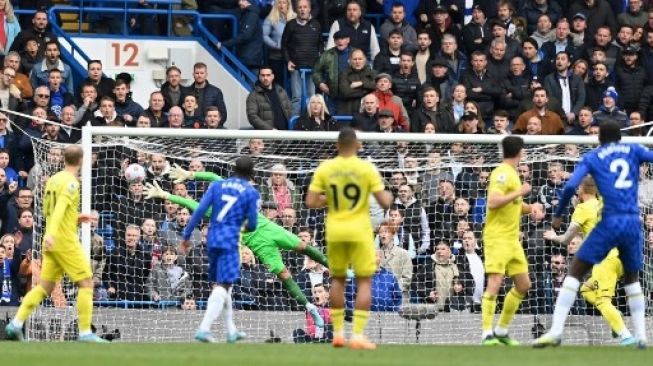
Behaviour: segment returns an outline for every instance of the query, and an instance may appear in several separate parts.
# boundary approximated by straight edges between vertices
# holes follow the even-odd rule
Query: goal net
[[[181,232],[193,211],[174,202],[145,198],[144,183],[157,182],[166,192],[198,201],[210,182],[192,179],[176,184],[168,174],[177,164],[185,170],[230,176],[235,158],[250,154],[256,161],[256,180],[263,202],[262,213],[308,244],[324,250],[324,210],[309,210],[302,204],[313,172],[321,160],[334,156],[336,134],[257,131],[230,131],[91,128],[85,131],[85,164],[82,174],[82,209],[98,211],[100,220],[82,238],[92,263],[95,283],[94,324],[100,333],[112,333],[117,329],[123,342],[190,341],[204,310],[209,291],[205,238],[201,226],[192,234],[192,248],[187,254],[179,251]],[[487,179],[491,170],[500,162],[499,136],[388,134],[359,134],[362,144],[359,155],[375,163],[397,201],[388,213],[373,204],[371,215],[376,231],[377,259],[382,269],[375,277],[373,311],[367,331],[373,341],[384,343],[438,343],[477,344],[480,340],[480,299],[484,288],[482,227],[485,219]],[[543,239],[563,186],[581,155],[597,143],[592,137],[542,136],[527,138],[528,147],[524,162],[519,167],[519,175],[533,186],[532,193],[525,198],[535,209],[522,219],[521,232],[533,285],[511,327],[511,335],[526,343],[549,328],[557,291],[581,240],[575,238],[568,247]],[[255,342],[306,342],[313,333],[303,308],[287,293],[280,281],[243,245],[241,281],[233,289],[236,325]],[[29,322],[30,339],[75,339],[74,287],[64,279],[60,299],[45,302]],[[569,318],[565,336],[565,343],[590,344],[616,343],[598,311],[579,295]],[[328,308],[328,299],[324,294],[329,275],[326,269],[298,252],[282,250],[282,259],[308,300]],[[60,145],[35,139],[34,150],[41,178],[36,188],[35,254],[37,258],[44,225],[41,212],[42,188],[47,178],[61,168]],[[642,276],[647,298],[651,300],[653,236],[653,180],[647,166],[642,169],[640,204],[642,208],[646,266]],[[133,163],[141,164],[147,172],[145,182],[126,182],[124,168]],[[613,303],[630,321],[622,284],[618,283]],[[500,294],[498,312],[511,283],[508,279]],[[217,335],[225,333],[221,320],[213,328]],[[564,220],[567,224],[574,207],[570,207]],[[653,140],[637,140],[650,144]]]

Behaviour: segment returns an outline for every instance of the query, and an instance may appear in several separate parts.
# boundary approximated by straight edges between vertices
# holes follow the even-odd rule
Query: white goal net
[[[83,245],[89,250],[96,282],[94,321],[99,333],[119,332],[122,341],[190,341],[204,309],[210,288],[206,278],[205,240],[201,227],[192,236],[193,248],[187,253],[178,252],[182,228],[186,225],[193,210],[172,202],[145,198],[143,182],[126,182],[123,169],[131,163],[141,164],[147,171],[145,183],[158,182],[163,189],[191,201],[200,199],[209,182],[197,179],[175,184],[167,174],[177,164],[186,170],[211,172],[224,177],[231,175],[231,164],[238,156],[251,155],[256,160],[256,178],[264,205],[261,213],[304,241],[323,251],[324,211],[306,209],[303,202],[311,174],[322,159],[334,156],[336,133],[321,134],[269,131],[231,131],[89,128],[86,132],[85,152],[93,151],[82,172],[82,209],[99,211],[99,218],[90,235],[83,236]],[[482,269],[483,245],[482,231],[485,215],[487,176],[500,160],[499,136],[396,134],[358,134],[363,141],[360,155],[375,163],[397,201],[387,213],[378,207],[372,209],[373,221],[379,232],[377,257],[382,269],[375,277],[373,311],[368,329],[371,340],[382,343],[445,343],[474,344],[480,341],[480,300],[484,285]],[[518,170],[522,179],[531,183],[534,191],[525,200],[535,204],[533,213],[523,217],[521,229],[533,286],[512,325],[510,334],[526,343],[548,329],[556,295],[579,242],[575,239],[569,247],[543,240],[563,186],[580,155],[597,143],[590,137],[542,136],[528,139],[528,154]],[[241,280],[233,290],[236,324],[254,341],[310,342],[313,330],[304,310],[277,279],[249,249],[243,249]],[[42,340],[75,339],[74,288],[64,280],[59,301],[47,301],[30,320],[28,337]],[[281,249],[281,258],[307,299],[328,309],[328,300],[321,290],[328,286],[328,270],[298,252]],[[598,311],[579,295],[568,321],[565,343],[616,343]],[[653,172],[644,167],[641,173],[641,208],[646,251],[643,283],[650,305],[653,283]],[[41,184],[61,167],[59,145],[34,139],[34,156],[41,170]],[[41,213],[42,185],[36,184],[35,256],[38,251],[44,225]],[[614,304],[628,319],[628,310],[621,284],[617,284]],[[508,286],[500,293],[498,312]],[[222,324],[216,324],[216,335],[224,332]],[[570,206],[565,223],[574,210]],[[653,139],[637,141],[652,144]]]

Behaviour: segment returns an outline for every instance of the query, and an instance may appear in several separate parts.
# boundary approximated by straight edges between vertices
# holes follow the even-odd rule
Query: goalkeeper
[[[593,267],[591,277],[581,286],[581,293],[585,300],[596,307],[606,320],[615,335],[620,337],[622,345],[636,345],[637,339],[633,337],[627,328],[620,313],[612,303],[612,299],[615,295],[616,283],[619,278],[623,276],[624,270],[616,248],[610,251],[605,259]],[[544,239],[561,244],[568,244],[575,235],[580,233],[585,239],[598,222],[601,214],[602,203],[598,196],[596,184],[593,177],[589,176],[584,178],[579,188],[579,196],[580,202],[574,210],[569,227],[564,234],[558,235],[552,230],[544,233]]]
[[[293,298],[308,311],[319,329],[324,329],[324,322],[320,315],[317,307],[308,301],[303,292],[295,281],[281,259],[280,249],[293,250],[305,255],[328,268],[327,258],[317,249],[309,245],[303,244],[299,238],[259,213],[256,230],[242,233],[242,239],[246,246],[251,249],[257,259],[265,265],[270,272],[276,275]],[[144,191],[147,199],[158,198],[169,201],[194,210],[200,205],[194,200],[171,194],[161,189],[155,180],[154,185],[147,183]],[[190,179],[205,181],[215,181],[223,179],[216,174],[209,172],[196,172],[188,171],[175,164],[174,168],[170,171],[169,176],[176,183],[180,183]],[[206,213],[206,217],[210,217],[210,210]]]

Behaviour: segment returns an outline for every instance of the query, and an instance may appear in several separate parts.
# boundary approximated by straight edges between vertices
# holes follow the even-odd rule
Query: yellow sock
[[[524,297],[524,295],[518,293],[516,289],[512,288],[508,293],[505,298],[502,311],[499,319],[498,326],[502,328],[507,328],[513,319]]]
[[[344,309],[337,309],[333,308],[332,310],[331,308],[331,319],[333,327],[334,335],[344,336],[344,317],[345,313]]]
[[[369,311],[361,310],[354,310],[353,315],[353,326],[352,335],[355,337],[363,336],[369,317]]]
[[[86,333],[91,332],[91,325],[93,304],[92,302],[93,292],[93,288],[79,288],[77,298],[77,306],[79,329],[80,333]]]
[[[24,298],[17,312],[15,317],[22,325],[25,321],[33,311],[48,295],[44,288],[39,285],[37,285],[29,291],[27,295]]]
[[[483,333],[492,333],[492,326],[496,309],[496,295],[491,295],[487,293],[484,293],[482,299],[481,305],[482,315],[482,329]]]
[[[612,303],[609,298],[604,299],[597,300],[596,306],[609,325],[612,330],[620,336],[626,327],[620,312],[616,308]]]

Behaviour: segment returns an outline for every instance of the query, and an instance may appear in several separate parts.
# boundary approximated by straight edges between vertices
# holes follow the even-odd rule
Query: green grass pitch
[[[415,366],[423,365],[436,366],[528,366],[533,365],[566,366],[584,365],[593,366],[636,366],[653,364],[653,351],[616,347],[563,347],[548,349],[533,349],[529,347],[508,347],[404,345],[382,345],[375,351],[354,351],[347,349],[334,349],[329,345],[261,344],[239,344],[235,345],[186,343],[162,344],[129,344],[125,343],[105,344],[55,343],[17,343],[1,342],[0,347],[0,359],[3,365],[60,365],[67,366],[80,365],[143,366],[148,365],[165,366],[169,365],[180,366],[208,365],[235,366],[239,365],[268,366],[280,365],[285,366],[299,365],[306,366],[336,365],[340,366],[359,365],[379,366],[384,365]]]

